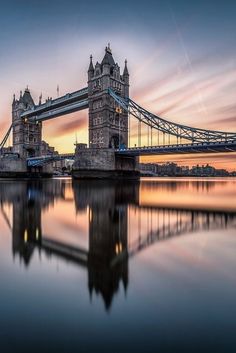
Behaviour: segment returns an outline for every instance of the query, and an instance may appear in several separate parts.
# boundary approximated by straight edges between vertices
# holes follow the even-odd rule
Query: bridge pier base
[[[72,174],[73,178],[78,179],[137,179],[140,177],[140,173],[138,169],[138,158],[133,156],[123,156],[116,153],[114,149],[108,148],[85,148],[81,149],[76,147],[75,160],[73,167]]]
[[[0,156],[0,178],[33,178],[52,177],[53,173],[51,166],[46,165],[41,168],[28,168],[26,158],[21,158],[7,157],[3,155],[4,156]]]

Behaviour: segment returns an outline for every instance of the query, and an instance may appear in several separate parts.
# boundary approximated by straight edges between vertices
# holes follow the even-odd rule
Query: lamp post
[[[121,142],[120,135],[120,115],[122,112],[122,110],[120,106],[119,105],[116,109],[117,114],[118,112],[119,124],[119,151],[120,149],[120,140]]]

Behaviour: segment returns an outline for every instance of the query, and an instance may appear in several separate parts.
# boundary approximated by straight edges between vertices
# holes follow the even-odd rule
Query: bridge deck
[[[179,154],[210,153],[217,153],[236,152],[236,141],[234,142],[224,142],[206,143],[202,143],[171,145],[166,145],[143,147],[138,147],[124,148],[116,149],[115,152],[118,155],[134,156],[157,155]],[[72,154],[53,155],[33,157],[27,159],[27,165],[30,167],[39,166],[44,164],[49,163],[63,159],[74,159],[76,155]]]
[[[236,141],[233,142],[200,143],[172,145],[151,146],[124,148],[116,149],[116,154],[125,155],[135,156],[156,155],[179,154],[203,153],[236,152]]]

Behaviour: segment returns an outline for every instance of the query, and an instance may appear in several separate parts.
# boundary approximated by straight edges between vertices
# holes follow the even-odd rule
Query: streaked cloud
[[[3,137],[11,121],[11,108],[12,94],[24,89],[28,83],[36,102],[42,90],[44,97],[50,96],[56,97],[56,84],[60,84],[60,95],[87,86],[87,70],[90,52],[94,57],[94,61],[101,60],[106,42],[111,42],[115,59],[122,67],[125,57],[128,61],[131,84],[130,88],[131,96],[139,104],[148,110],[172,121],[189,125],[211,129],[236,131],[236,110],[235,99],[236,77],[236,44],[235,40],[236,24],[234,16],[236,6],[233,2],[223,8],[218,3],[214,3],[214,12],[220,19],[220,27],[211,14],[212,4],[208,1],[188,2],[171,2],[171,7],[163,0],[150,1],[145,8],[141,2],[135,2],[135,11],[132,1],[120,1],[120,8],[124,7],[125,11],[118,21],[114,21],[114,8],[108,0],[99,3],[93,0],[87,3],[82,3],[74,0],[60,1],[21,2],[14,0],[1,6],[0,18],[0,42],[1,48],[0,65],[1,69],[0,86],[0,139]],[[61,151],[68,151],[74,148],[73,142],[77,133],[81,141],[88,142],[88,132],[87,127],[88,117],[86,111],[73,114],[44,123],[44,138]],[[221,156],[217,155],[214,160],[220,163],[232,162],[230,155]],[[132,123],[133,129],[131,139],[133,143],[137,137],[136,125]],[[201,158],[206,161],[208,156],[192,156],[192,160]],[[190,161],[187,155],[182,160]],[[144,132],[144,140],[148,132]],[[139,20],[142,12],[142,21]]]

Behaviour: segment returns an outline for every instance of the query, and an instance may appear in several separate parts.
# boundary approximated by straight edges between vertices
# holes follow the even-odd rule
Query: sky
[[[11,106],[13,93],[17,96],[28,85],[36,104],[41,93],[44,99],[57,96],[57,84],[60,89],[60,96],[87,86],[87,70],[91,53],[95,62],[102,60],[107,42],[111,43],[114,59],[123,68],[125,59],[127,59],[130,76],[130,97],[146,109],[172,121],[202,128],[227,131],[236,131],[236,1],[228,1],[146,0],[145,2],[124,0],[117,2],[110,1],[50,0],[20,0],[6,1],[0,0],[0,140],[11,123]],[[61,152],[70,152],[74,149],[75,135],[80,142],[88,142],[88,111],[86,110],[43,123],[43,138]],[[236,154],[192,156],[145,157],[145,161],[176,161],[180,164],[204,164],[209,163],[232,170],[236,168]],[[135,143],[135,130],[131,141]]]

